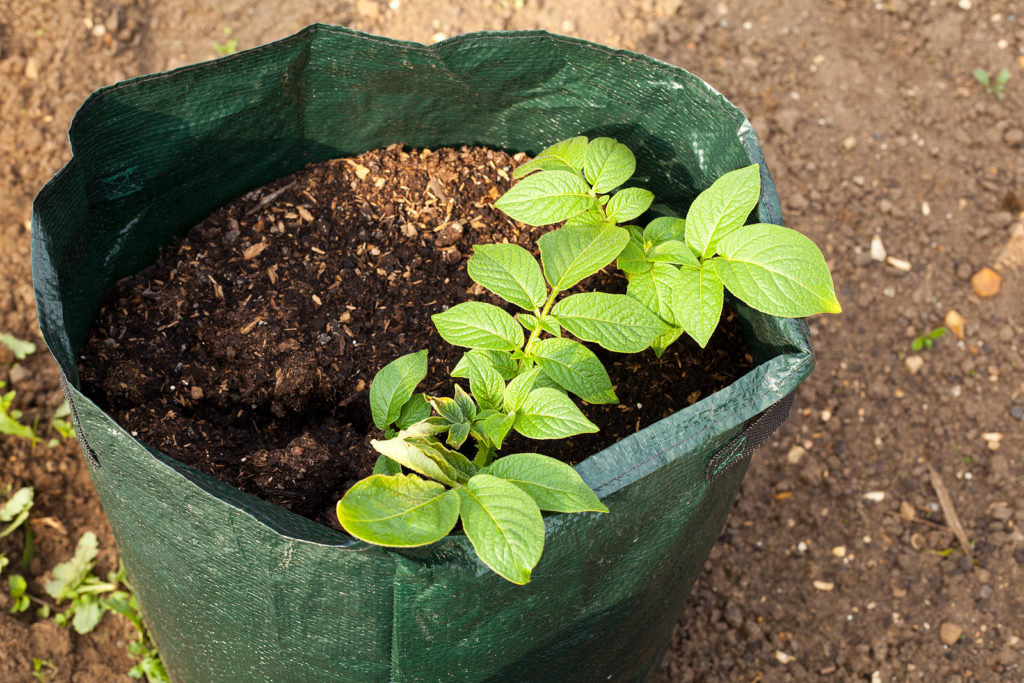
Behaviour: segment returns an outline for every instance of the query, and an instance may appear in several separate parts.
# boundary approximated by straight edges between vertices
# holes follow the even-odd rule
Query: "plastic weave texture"
[[[33,271],[39,321],[46,342],[65,376],[85,454],[99,463],[92,476],[142,607],[171,677],[178,681],[626,681],[655,679],[672,629],[730,507],[757,440],[741,433],[756,417],[790,394],[814,366],[804,322],[771,318],[736,304],[756,360],[755,368],[730,386],[586,459],[576,467],[611,510],[611,514],[549,515],[545,553],[527,586],[509,584],[480,564],[465,536],[452,535],[429,547],[400,552],[371,546],[229,487],[137,441],[81,392],[75,362],[106,289],[153,262],[159,250],[229,199],[311,163],[397,143],[420,147],[472,144],[532,153],[570,135],[614,136],[636,151],[637,183],[655,192],[657,213],[682,215],[694,197],[724,171],[761,162],[760,222],[782,223],[778,199],[756,138],[745,116],[705,82],[678,68],[641,55],[540,32],[468,34],[426,47],[316,24],[287,39],[210,62],[126,81],[96,92],[81,106],[70,131],[73,157],[36,197],[33,219]],[[771,429],[784,419],[786,404],[772,410]]]

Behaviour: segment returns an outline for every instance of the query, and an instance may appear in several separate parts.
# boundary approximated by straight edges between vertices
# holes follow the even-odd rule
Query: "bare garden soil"
[[[799,390],[790,421],[755,455],[729,520],[679,620],[661,671],[662,681],[1018,681],[1024,678],[1024,329],[1024,118],[1024,5],[1018,0],[865,3],[846,0],[773,0],[769,2],[633,0],[618,3],[419,0],[223,0],[8,0],[0,23],[0,329],[41,347],[19,364],[0,345],[0,379],[18,392],[14,405],[45,428],[61,397],[56,366],[42,348],[35,317],[29,255],[31,198],[71,155],[65,134],[75,111],[91,91],[119,80],[214,57],[234,39],[241,50],[287,35],[316,20],[427,43],[470,30],[540,28],[639,51],[684,67],[709,82],[750,115],[781,199],[787,225],[807,234],[824,250],[833,272],[844,314],[810,320],[818,367]],[[77,443],[47,447],[0,434],[0,487],[33,485],[38,495],[29,521],[38,550],[25,573],[31,594],[41,597],[49,569],[70,557],[80,534],[90,529],[100,536],[99,576],[117,567],[117,551]],[[32,658],[53,662],[51,681],[127,682],[129,625],[112,615],[86,637],[8,610],[7,569],[0,584],[0,681],[32,683]],[[943,324],[951,310],[963,317],[962,327],[937,339],[930,350],[912,351],[912,339]],[[1011,72],[1002,99],[986,92],[970,73],[977,68]],[[1003,278],[997,295],[980,298],[970,278],[987,265]],[[971,555],[951,529],[953,512],[962,523]],[[12,535],[0,551],[18,553]],[[297,351],[317,353],[316,341]]]
[[[237,198],[198,225],[153,265],[110,290],[81,356],[80,370],[86,392],[142,441],[248,492],[339,529],[334,509],[338,499],[356,480],[369,475],[377,458],[368,441],[380,437],[369,412],[368,389],[377,370],[401,355],[428,348],[429,375],[420,389],[432,395],[452,395],[450,372],[466,350],[443,343],[429,317],[470,298],[515,309],[469,280],[465,266],[474,244],[513,242],[536,253],[536,239],[547,230],[514,223],[492,206],[509,187],[512,169],[525,158],[480,148],[405,151],[399,145],[312,166]],[[585,413],[602,431],[552,443],[510,438],[504,452],[544,452],[572,464],[733,382],[753,365],[737,322],[730,313],[705,350],[688,339],[676,343],[659,359],[649,352],[629,355],[601,353],[621,403],[585,407]],[[626,282],[609,268],[578,287],[624,292]]]

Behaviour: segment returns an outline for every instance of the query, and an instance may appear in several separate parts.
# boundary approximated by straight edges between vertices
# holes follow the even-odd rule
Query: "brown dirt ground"
[[[937,0],[929,3],[786,0],[758,3],[651,0],[618,3],[595,18],[594,5],[579,0],[459,3],[443,0],[264,2],[8,0],[0,20],[0,150],[0,330],[38,341],[30,280],[28,223],[31,197],[69,156],[65,133],[75,110],[91,90],[118,80],[215,56],[213,45],[235,39],[241,49],[279,38],[317,19],[423,43],[470,30],[542,28],[643,52],[685,67],[714,85],[747,112],[761,137],[789,225],[808,233],[824,250],[833,268],[844,315],[812,320],[819,367],[800,391],[792,420],[755,457],[731,517],[681,618],[662,672],[665,681],[849,680],[1008,681],[1024,678],[1024,502],[1020,494],[1024,471],[1023,254],[1024,149],[1024,6],[1018,1]],[[115,564],[113,541],[76,446],[47,449],[0,436],[0,485],[32,483],[39,492],[34,525],[41,547],[27,575],[38,594],[45,569],[70,555],[79,533],[90,528],[101,536],[103,572]],[[52,659],[60,671],[51,680],[112,681],[131,664],[122,653],[127,632],[113,621],[83,638],[9,616],[0,596],[0,680],[31,681],[31,658]],[[60,402],[55,366],[40,352],[13,376],[4,363],[0,379],[15,379],[19,408],[43,416]],[[963,340],[948,333],[908,365],[911,338],[942,324],[951,309],[966,320]],[[965,560],[928,473],[930,464],[944,484],[973,546],[973,561]],[[970,74],[976,67],[1011,70],[1004,100],[986,94]],[[1002,274],[1002,292],[985,300],[975,295],[968,278],[985,265]],[[897,266],[871,260],[870,243],[877,234]],[[950,645],[939,636],[942,624],[954,624],[962,635]]]

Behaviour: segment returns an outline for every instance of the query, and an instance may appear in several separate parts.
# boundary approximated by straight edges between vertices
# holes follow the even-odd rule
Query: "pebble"
[[[978,595],[980,599],[985,600],[989,598],[994,592],[993,588],[989,584],[985,584],[980,587]]]
[[[872,502],[883,502],[887,494],[883,491],[871,491],[864,494],[863,498]]]
[[[24,71],[24,76],[30,80],[35,80],[39,77],[38,65],[35,58],[31,57],[26,60]]]
[[[888,199],[882,199],[879,203],[878,207],[880,212],[884,214],[888,214],[892,212],[894,206],[892,201]]]
[[[787,462],[790,464],[798,464],[806,454],[806,449],[799,445],[794,445],[789,450],[786,456]]]
[[[913,375],[918,373],[922,368],[925,362],[923,357],[915,354],[905,358],[904,363],[908,372]]]
[[[832,548],[831,552],[835,557],[839,558],[843,558],[847,555],[847,550],[845,546],[840,545]]]
[[[19,364],[10,369],[9,376],[10,383],[13,385],[17,385],[30,378],[31,372],[24,366]]]
[[[880,236],[877,235],[872,238],[870,248],[870,256],[874,261],[883,262],[886,260],[887,254],[886,250]]]
[[[988,267],[984,267],[971,277],[971,284],[973,289],[977,296],[984,298],[995,296],[999,292],[1001,284],[1002,278],[998,273]]]
[[[912,265],[909,261],[890,256],[886,258],[886,263],[902,272],[908,272],[912,269]]]
[[[832,591],[834,588],[834,583],[827,581],[816,580],[811,583],[815,589],[822,591]]]
[[[1016,128],[1008,128],[1003,135],[1003,139],[1006,144],[1012,147],[1021,146],[1024,142],[1024,129]]]
[[[795,661],[795,657],[784,652],[778,649],[775,654],[776,658],[780,663],[784,664],[788,664]]]
[[[943,622],[940,627],[939,631],[942,642],[950,646],[954,645],[959,639],[963,633],[962,628],[951,622]]]
[[[901,501],[899,509],[900,518],[906,521],[914,521],[916,518],[916,512],[912,504],[906,501]]]
[[[848,150],[852,150],[856,147],[857,143],[856,137],[852,136],[847,136],[843,141],[843,147]]]
[[[965,319],[955,310],[951,310],[945,315],[944,324],[958,339],[963,339],[965,332]]]
[[[1009,412],[1012,417],[1017,420],[1020,421],[1024,420],[1024,406],[1018,404],[1011,406]]]

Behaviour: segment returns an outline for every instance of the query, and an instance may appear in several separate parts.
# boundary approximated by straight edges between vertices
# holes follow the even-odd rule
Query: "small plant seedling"
[[[234,30],[226,26],[223,30],[225,41],[223,44],[215,42],[213,46],[216,53],[220,56],[224,56],[233,54],[237,51],[238,43],[237,39],[230,38]]]
[[[55,675],[59,672],[57,668],[50,660],[41,660],[37,658],[33,658],[33,669],[32,676],[42,683],[46,683],[48,676]]]
[[[999,99],[1005,99],[1005,88],[1011,74],[1008,68],[1002,68],[996,75],[994,79],[991,78],[989,72],[982,68],[977,68],[972,72],[974,77],[984,88],[987,93],[995,96]]]
[[[33,343],[19,339],[9,334],[0,332],[0,343],[10,348],[13,353],[16,360],[23,360],[36,351],[36,347]]]
[[[24,549],[21,564],[25,568],[31,560],[34,550],[33,538],[29,527],[25,524],[34,500],[34,489],[30,487],[22,487],[7,499],[0,508],[0,524],[6,525],[0,528],[0,538],[4,538],[19,528],[23,528],[25,535]],[[4,554],[0,552],[0,574],[11,561]],[[10,493],[9,486],[6,493]]]
[[[0,433],[31,440],[34,447],[40,441],[40,437],[37,435],[35,425],[26,425],[21,422],[22,412],[11,407],[17,391],[11,390],[0,395]],[[6,388],[6,382],[0,381],[0,389]]]
[[[807,237],[778,225],[743,225],[760,197],[760,180],[757,165],[726,174],[695,199],[686,218],[658,218],[643,228],[619,225],[645,214],[655,198],[647,189],[621,186],[632,177],[637,163],[632,151],[614,139],[577,137],[553,145],[513,172],[519,182],[494,204],[512,218],[534,226],[565,222],[537,240],[540,260],[516,244],[477,244],[466,266],[470,279],[520,310],[514,315],[490,303],[468,301],[431,317],[443,340],[467,350],[450,375],[468,381],[469,391],[456,383],[451,398],[414,393],[427,374],[427,351],[406,354],[380,369],[370,387],[370,404],[374,422],[386,438],[370,442],[379,455],[373,474],[348,490],[337,506],[338,521],[349,534],[373,544],[395,547],[425,546],[446,536],[459,523],[483,563],[510,582],[525,584],[542,555],[545,535],[543,512],[609,512],[572,466],[539,453],[498,454],[512,430],[529,439],[559,439],[598,430],[575,403],[618,403],[608,372],[585,341],[619,353],[637,353],[651,347],[658,355],[685,332],[705,346],[720,317],[726,287],[754,308],[776,315],[793,317],[840,310],[822,253]],[[596,292],[566,293],[614,261],[630,280],[626,294]]]
[[[914,338],[911,343],[911,349],[916,352],[931,349],[935,340],[936,340],[948,332],[947,327],[941,326],[934,329],[929,332],[923,333]]]

